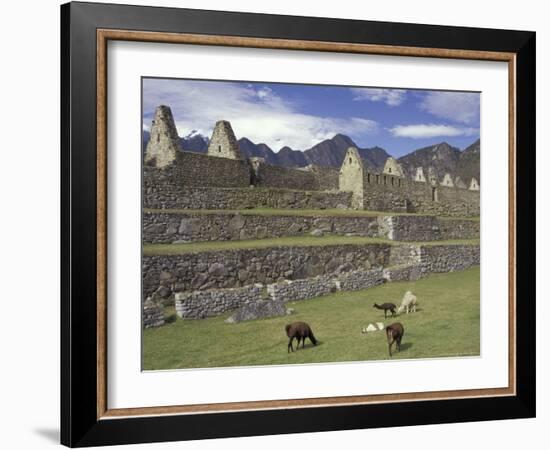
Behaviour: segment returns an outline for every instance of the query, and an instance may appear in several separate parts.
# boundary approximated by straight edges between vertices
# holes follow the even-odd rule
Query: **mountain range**
[[[291,167],[304,167],[311,164],[319,166],[339,168],[349,147],[353,146],[357,148],[366,166],[375,171],[381,170],[390,154],[384,149],[379,147],[363,148],[358,147],[350,137],[342,134],[336,134],[333,138],[324,140],[304,151],[294,150],[285,146],[278,152],[274,152],[270,147],[263,143],[257,144],[243,136],[238,141],[241,151],[245,157],[262,157],[269,164]],[[480,143],[479,139],[463,150],[458,149],[445,142],[418,149],[397,159],[408,176],[413,177],[417,167],[423,166],[426,177],[430,166],[434,168],[438,177],[442,178],[445,173],[450,173],[454,178],[458,176],[468,185],[473,176],[480,182]],[[180,139],[182,149],[195,152],[206,153],[209,141],[206,137],[194,131]],[[149,133],[143,130],[143,151],[145,151],[149,137]]]

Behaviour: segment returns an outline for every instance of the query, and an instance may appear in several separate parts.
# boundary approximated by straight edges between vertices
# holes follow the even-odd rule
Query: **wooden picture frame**
[[[61,442],[68,446],[83,446],[306,432],[438,423],[534,417],[535,413],[535,150],[535,33],[530,32],[270,15],[85,3],[76,2],[61,6],[61,118],[62,286],[61,337]],[[219,403],[197,406],[181,405],[128,409],[110,409],[107,404],[107,310],[106,306],[107,242],[106,208],[107,202],[107,119],[106,115],[107,45],[108,40],[116,40],[334,52],[505,61],[509,68],[509,300],[509,384],[507,388],[477,390],[279,400],[256,402]]]

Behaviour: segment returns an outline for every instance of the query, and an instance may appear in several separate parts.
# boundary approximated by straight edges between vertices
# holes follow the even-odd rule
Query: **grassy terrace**
[[[176,317],[173,307],[167,308],[168,324],[156,329],[145,329],[143,335],[143,369],[147,370],[256,365],[359,361],[389,359],[385,333],[380,331],[362,335],[361,330],[370,323],[381,322],[387,325],[395,320],[401,322],[405,330],[400,353],[394,354],[393,359],[427,358],[453,356],[474,356],[480,353],[480,309],[479,266],[464,271],[433,275],[415,282],[394,282],[357,292],[341,292],[309,300],[288,303],[288,307],[295,308],[295,315],[231,324],[223,323],[228,315],[200,320],[183,320]],[[288,354],[284,325],[294,321],[304,321],[309,323],[320,344],[314,347],[308,340],[304,349]],[[399,315],[393,319],[384,319],[383,311],[373,309],[373,303],[393,302],[398,304],[405,291],[410,289],[418,296],[417,313]]]
[[[318,217],[330,216],[331,217],[366,217],[389,216],[422,216],[423,214],[388,212],[360,210],[332,209],[288,209],[260,208],[237,210],[213,210],[173,209],[156,209],[144,208],[142,212],[147,213],[185,214],[193,215],[220,214],[233,214],[252,215],[275,216]],[[451,220],[455,219],[466,220],[479,221],[479,217],[439,217],[442,219]]]
[[[321,237],[307,236],[299,236],[272,238],[257,240],[227,241],[206,241],[175,244],[143,244],[143,256],[164,255],[174,255],[198,252],[217,251],[243,249],[255,249],[275,247],[300,247],[341,245],[350,244],[354,245],[381,244],[397,245],[404,244],[431,245],[479,245],[479,239],[449,240],[422,242],[400,242],[379,238],[348,236],[334,236],[330,235]]]

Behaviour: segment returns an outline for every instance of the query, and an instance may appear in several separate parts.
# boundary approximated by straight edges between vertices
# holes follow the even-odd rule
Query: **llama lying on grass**
[[[397,311],[400,313],[406,311],[407,315],[410,312],[416,312],[417,298],[411,291],[407,291],[404,296],[401,304]]]
[[[392,346],[395,342],[396,346],[396,350],[400,352],[400,347],[402,338],[404,334],[404,326],[400,323],[394,323],[386,327],[386,332],[389,350],[390,358],[392,355]]]
[[[313,345],[317,345],[317,341],[313,334],[312,330],[308,324],[304,322],[296,322],[286,325],[285,329],[286,333],[289,338],[288,349],[288,353],[295,351],[293,347],[293,341],[295,337],[298,343],[296,350],[298,350],[300,344],[300,340],[302,340],[302,348],[304,348],[305,342],[305,337],[309,338]]]

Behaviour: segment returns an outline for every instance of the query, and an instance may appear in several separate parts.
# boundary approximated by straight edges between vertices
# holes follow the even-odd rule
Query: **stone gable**
[[[230,122],[223,120],[219,120],[216,124],[209,143],[207,154],[211,156],[221,157],[231,159],[243,159],[242,155],[232,128]]]
[[[145,164],[154,167],[163,168],[173,163],[176,158],[178,153],[181,149],[180,143],[172,113],[169,106],[161,105],[156,108],[155,114],[150,131],[150,139],[146,149]]]

